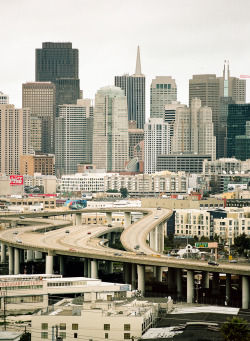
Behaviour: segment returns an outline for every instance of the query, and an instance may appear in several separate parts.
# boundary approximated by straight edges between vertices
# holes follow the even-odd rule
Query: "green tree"
[[[246,236],[245,232],[234,239],[234,246],[236,247],[237,251],[239,254],[243,254],[245,250],[249,250],[250,248],[250,238]]]
[[[126,198],[128,196],[128,192],[127,188],[123,187],[122,188],[121,186],[120,191],[122,198]]]
[[[31,333],[27,332],[26,332],[21,336],[20,341],[30,341],[31,339]]]
[[[174,246],[174,234],[170,233],[169,236],[164,238],[165,239],[164,241],[165,247],[169,248],[173,248]]]
[[[224,341],[249,341],[250,339],[249,330],[247,321],[246,321],[241,318],[237,317],[232,317],[234,318],[229,319],[228,317],[227,322],[223,323],[220,329],[222,334],[223,338]]]

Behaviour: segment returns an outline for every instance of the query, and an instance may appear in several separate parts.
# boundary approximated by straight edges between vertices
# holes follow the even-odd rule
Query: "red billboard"
[[[13,185],[23,185],[23,175],[10,175],[10,183],[11,187]]]

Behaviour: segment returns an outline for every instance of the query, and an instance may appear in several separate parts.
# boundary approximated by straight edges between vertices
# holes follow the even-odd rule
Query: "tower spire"
[[[140,49],[138,45],[137,50],[137,55],[136,64],[135,75],[141,75],[141,68],[140,53]]]

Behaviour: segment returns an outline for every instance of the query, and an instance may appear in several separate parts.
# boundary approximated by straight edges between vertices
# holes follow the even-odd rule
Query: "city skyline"
[[[29,0],[25,0],[20,3],[3,3],[1,9],[3,14],[2,29],[5,33],[2,39],[3,51],[0,66],[1,77],[0,84],[0,91],[9,95],[11,104],[18,108],[21,107],[22,84],[31,81],[35,81],[35,49],[41,48],[43,42],[72,42],[73,48],[79,49],[79,76],[84,97],[93,99],[97,90],[101,87],[113,84],[114,75],[133,74],[135,67],[137,46],[140,45],[142,73],[146,76],[146,118],[149,118],[150,82],[157,76],[172,76],[176,81],[178,92],[177,100],[184,104],[188,104],[188,82],[192,75],[212,73],[222,77],[224,59],[230,61],[231,74],[237,77],[250,74],[248,63],[249,48],[246,43],[249,35],[249,24],[248,17],[249,1],[242,0],[240,7],[235,0],[202,2],[193,0],[188,3],[180,0],[175,3],[168,1],[158,1],[156,5],[149,1],[129,1],[118,6],[111,0],[103,4],[97,1],[75,1],[71,5],[64,1],[60,2],[56,0],[48,7],[48,1],[45,0],[43,7],[37,11],[34,4]],[[7,13],[11,13],[13,18],[11,27],[6,23]],[[247,102],[250,102],[249,85],[249,80],[247,80]]]

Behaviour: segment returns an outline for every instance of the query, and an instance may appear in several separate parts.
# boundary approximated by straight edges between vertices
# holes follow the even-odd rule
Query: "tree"
[[[122,198],[126,198],[128,196],[128,192],[127,188],[123,187],[122,188],[121,186],[120,191]]]
[[[250,238],[246,236],[245,232],[234,239],[234,246],[236,247],[237,251],[239,254],[243,254],[245,250],[246,250],[250,249]]]
[[[222,334],[223,338],[224,341],[249,341],[249,336],[250,338],[249,332],[248,325],[247,321],[246,321],[241,318],[237,317],[232,317],[234,318],[227,318],[227,322],[223,323],[220,329]]]
[[[170,233],[169,236],[164,238],[165,240],[165,247],[169,248],[173,248],[174,246],[174,234]]]
[[[20,341],[30,341],[31,339],[31,333],[27,332],[26,332],[21,336]]]

